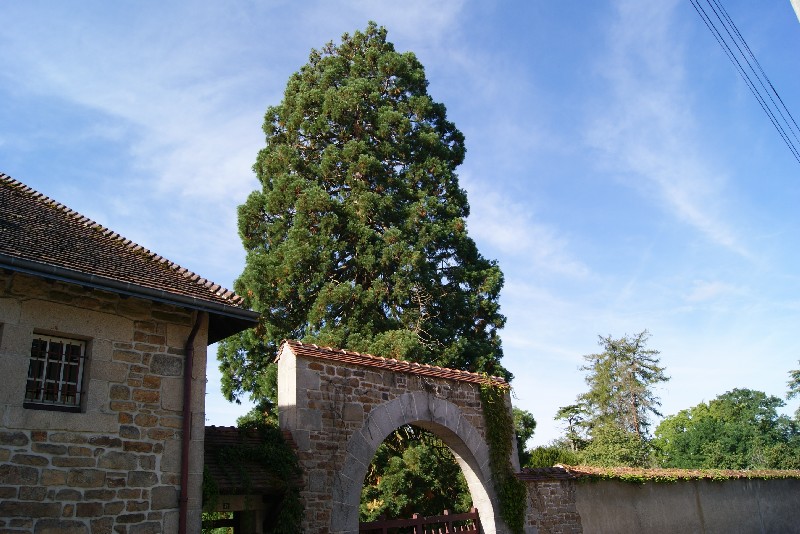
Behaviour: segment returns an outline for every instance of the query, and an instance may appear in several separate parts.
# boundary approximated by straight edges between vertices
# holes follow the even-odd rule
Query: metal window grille
[[[37,335],[32,341],[31,352],[25,397],[25,402],[30,403],[70,407],[80,407],[81,399],[86,343],[82,341],[48,336]]]

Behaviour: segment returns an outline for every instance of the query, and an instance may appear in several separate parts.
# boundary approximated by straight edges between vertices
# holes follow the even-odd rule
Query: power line
[[[728,57],[791,152],[796,160],[800,163],[800,128],[761,66],[744,38],[727,12],[718,0],[705,0],[714,16],[709,14],[699,0],[690,0],[696,11]],[[780,104],[777,104],[772,93]]]

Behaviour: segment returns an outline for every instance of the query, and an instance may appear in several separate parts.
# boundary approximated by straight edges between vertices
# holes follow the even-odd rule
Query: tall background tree
[[[637,334],[616,339],[610,336],[600,337],[599,344],[604,350],[600,353],[583,356],[587,363],[580,369],[587,372],[585,380],[589,387],[588,391],[578,396],[576,404],[561,408],[556,417],[566,421],[568,428],[568,441],[574,447],[585,445],[581,457],[588,463],[607,465],[645,465],[648,460],[648,441],[652,415],[660,416],[660,401],[654,390],[655,386],[670,379],[664,372],[665,368],[660,366],[659,351],[646,348],[649,332],[645,330]]]
[[[239,233],[247,254],[245,268],[233,287],[262,316],[257,328],[221,342],[218,353],[224,394],[232,401],[247,393],[256,400],[263,415],[274,408],[276,385],[275,359],[281,340],[291,338],[389,357],[512,378],[501,364],[502,350],[498,330],[505,324],[497,303],[504,278],[496,263],[484,258],[467,232],[468,202],[455,171],[465,157],[464,135],[446,118],[445,106],[429,97],[424,69],[412,52],[396,52],[384,29],[371,22],[367,28],[311,52],[308,63],[289,79],[282,101],[267,110],[263,127],[267,144],[259,153],[254,168],[261,185],[239,208]],[[443,444],[419,429],[401,428],[381,446],[366,482],[364,516],[403,512],[413,506],[420,513],[432,512],[426,506],[440,506],[440,498],[427,494],[400,498],[396,490],[413,480],[432,477],[432,464],[442,467],[433,479],[452,480],[453,457],[442,453]]]
[[[800,369],[799,369],[789,371],[790,377],[790,381],[789,379],[788,384],[787,400],[792,399],[800,395]],[[795,418],[799,424],[800,422],[800,408],[799,406],[795,413]]]

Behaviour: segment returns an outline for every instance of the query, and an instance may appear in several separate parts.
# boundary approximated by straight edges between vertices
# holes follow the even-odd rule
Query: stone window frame
[[[23,407],[29,409],[71,412],[83,412],[86,404],[89,346],[89,340],[74,336],[65,336],[59,333],[41,332],[34,331],[31,341],[28,370],[25,378],[26,382]],[[65,372],[71,373],[65,377]]]

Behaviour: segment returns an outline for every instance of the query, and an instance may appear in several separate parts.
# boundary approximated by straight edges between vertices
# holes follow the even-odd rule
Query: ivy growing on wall
[[[499,502],[500,516],[514,534],[523,534],[525,515],[527,503],[527,493],[525,484],[516,477],[510,461],[514,436],[514,428],[513,419],[505,401],[505,396],[509,389],[508,386],[487,382],[481,385],[480,391],[490,457],[490,465],[493,475],[495,489]]]
[[[303,510],[298,480],[301,473],[298,460],[294,452],[284,439],[279,429],[262,422],[249,422],[239,427],[243,431],[258,431],[260,439],[259,444],[242,443],[221,448],[216,451],[216,460],[237,474],[243,485],[241,490],[244,495],[252,494],[252,485],[247,466],[256,463],[261,465],[284,486],[284,495],[277,513],[277,518],[273,533],[278,534],[297,534],[301,533],[300,524]],[[204,471],[203,490],[203,507],[207,510],[213,510],[219,497],[219,490],[216,483],[206,470]]]

